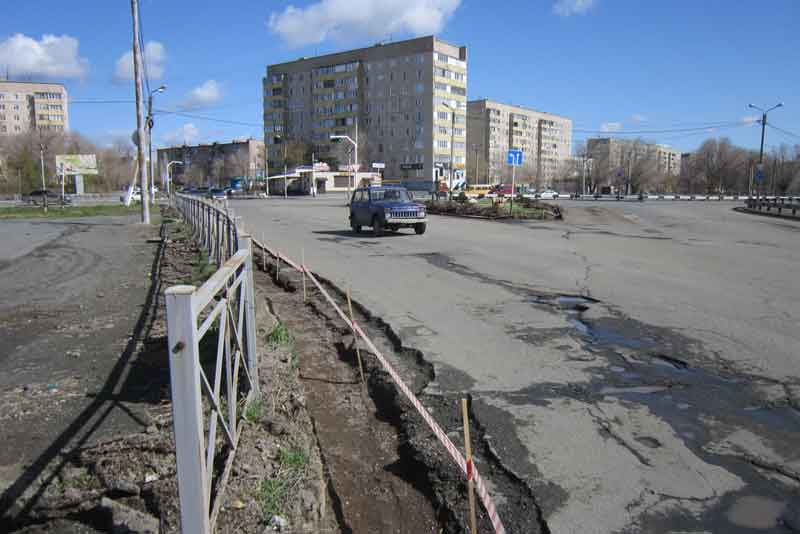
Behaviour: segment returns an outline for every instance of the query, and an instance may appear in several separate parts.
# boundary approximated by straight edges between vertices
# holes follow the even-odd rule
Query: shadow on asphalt
[[[163,338],[148,339],[155,319],[157,298],[161,291],[160,268],[166,242],[162,240],[151,265],[151,282],[142,311],[135,324],[130,338],[102,387],[93,398],[91,402],[47,448],[38,458],[31,463],[12,485],[7,488],[0,497],[0,531],[9,532],[27,516],[68,462],[68,456],[62,457],[52,469],[33,495],[21,506],[15,509],[15,504],[46,470],[50,470],[50,463],[64,453],[68,446],[72,452],[82,448],[116,409],[121,410],[140,424],[146,426],[145,422],[121,403],[126,402],[160,402],[161,387],[154,387],[153,380],[168,384],[169,378],[166,344]],[[151,369],[148,375],[149,382],[143,382],[143,367],[167,365],[167,370],[154,377]],[[138,354],[135,349],[141,340],[144,347]],[[133,368],[126,374],[126,368],[133,362]],[[151,361],[140,361],[146,355]],[[164,237],[163,225],[160,236]]]
[[[334,236],[342,238],[362,239],[371,238],[380,239],[373,236],[371,230],[365,230],[359,233],[357,233],[351,230],[322,230],[320,231],[312,231],[312,234],[321,235]],[[385,231],[383,235],[379,238],[396,237],[414,235],[413,232],[409,233]]]

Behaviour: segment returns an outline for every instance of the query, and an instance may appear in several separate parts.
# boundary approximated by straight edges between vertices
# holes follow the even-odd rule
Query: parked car
[[[359,233],[363,226],[371,226],[374,236],[381,236],[385,230],[396,231],[401,228],[413,228],[416,234],[421,235],[425,233],[427,225],[425,209],[423,205],[413,202],[407,190],[399,186],[372,186],[356,189],[351,198],[349,219],[350,225],[354,232]]]
[[[24,201],[34,205],[42,205],[46,195],[48,204],[55,204],[61,202],[61,195],[49,190],[34,190],[24,197]],[[65,196],[63,200],[67,204],[71,203],[71,199]]]
[[[225,189],[217,188],[209,189],[206,195],[207,197],[213,200],[223,200],[227,197],[227,193]]]
[[[557,199],[559,195],[559,193],[555,191],[550,189],[547,189],[539,193],[537,193],[537,197],[541,199]]]
[[[131,198],[131,202],[141,202],[142,200],[141,190],[137,186],[133,191]],[[126,189],[120,197],[120,202],[125,203],[128,192]]]

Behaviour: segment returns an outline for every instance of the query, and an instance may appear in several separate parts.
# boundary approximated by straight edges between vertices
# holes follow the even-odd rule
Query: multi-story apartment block
[[[63,84],[53,83],[21,82],[11,81],[0,81],[0,135],[13,135],[35,130],[54,131],[63,131],[69,129],[68,95]]]
[[[330,135],[347,135],[358,143],[358,164],[363,171],[376,162],[385,163],[386,178],[433,178],[449,175],[452,167],[456,174],[463,172],[466,159],[466,112],[467,62],[466,47],[458,47],[430,36],[272,65],[268,65],[263,84],[264,108],[264,137],[268,147],[269,163],[277,170],[283,168],[282,142],[301,141],[310,145],[318,160],[331,160],[335,154],[340,165],[348,164],[348,156],[342,156],[343,151],[331,143]]]
[[[234,140],[228,143],[219,143],[175,146],[157,149],[158,174],[162,183],[166,182],[168,162],[181,162],[172,166],[169,170],[172,179],[181,183],[192,183],[196,185],[225,185],[229,179],[239,177],[254,178],[263,176],[265,163],[264,159],[265,151],[264,142],[255,139]]]
[[[524,150],[525,168],[516,172],[519,179],[535,181],[540,187],[551,183],[561,165],[570,157],[572,141],[572,120],[564,117],[519,106],[509,105],[486,99],[469,101],[467,125],[469,150],[467,157],[467,175],[476,177],[470,183],[496,183],[508,179],[511,171],[507,164],[507,151],[511,148]]]
[[[647,161],[652,163],[656,172],[663,175],[680,176],[682,153],[668,145],[642,142],[641,140],[633,140],[610,138],[593,138],[587,140],[587,152],[592,159],[599,176],[611,175],[615,173],[625,174],[625,170],[629,165],[638,161]]]

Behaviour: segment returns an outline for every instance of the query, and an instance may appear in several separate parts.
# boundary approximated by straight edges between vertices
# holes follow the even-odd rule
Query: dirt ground
[[[301,276],[284,268],[277,274],[273,260],[257,256],[256,289],[261,397],[245,411],[246,422],[217,522],[217,532],[442,533],[468,532],[466,482],[436,438],[370,353],[353,336],[319,292],[310,286],[304,303]],[[112,368],[101,389],[87,388],[73,370],[51,388],[49,379],[23,380],[2,389],[6,402],[14,403],[17,421],[6,415],[12,432],[2,448],[3,458],[20,455],[18,472],[5,471],[0,531],[32,534],[47,532],[179,532],[180,527],[171,414],[163,291],[171,285],[203,282],[199,252],[187,229],[169,211],[159,234],[142,234],[140,265],[123,255],[116,259],[134,273],[142,266],[140,302],[124,300],[138,274],[126,281],[104,279],[103,290],[94,289],[93,306],[85,306],[87,327],[62,332],[90,344],[113,346],[104,326],[114,321],[103,304],[137,310],[135,326],[120,324],[124,352],[106,351],[105,367],[90,367],[99,377]],[[462,451],[460,397],[423,392],[435,379],[433,368],[419,352],[404,347],[391,327],[355,302],[356,319]],[[471,420],[475,462],[486,479],[509,532],[545,532],[538,504],[525,483],[502,465],[479,424]],[[50,303],[46,311],[28,312],[27,319],[11,322],[16,315],[4,315],[5,339],[42,338],[33,321],[58,318]],[[36,376],[54,373],[53,352],[43,348],[39,367],[19,370]],[[478,505],[479,532],[493,531],[482,507]],[[115,417],[132,419],[137,425],[95,424]],[[67,361],[84,356],[86,348],[64,349]],[[342,291],[323,281],[340,306],[346,302]],[[81,439],[59,437],[59,425]],[[363,358],[364,383],[360,377],[356,346]],[[32,254],[53,254],[45,244]],[[36,446],[46,448],[47,454],[37,453]]]
[[[100,532],[179,532],[180,526],[173,443],[163,290],[172,285],[198,282],[198,251],[184,227],[167,218],[161,230],[163,241],[149,229],[126,227],[142,232],[150,252],[147,261],[153,264],[151,283],[141,285],[147,298],[143,299],[141,315],[123,358],[108,353],[109,366],[124,367],[125,381],[110,374],[104,395],[87,394],[76,377],[59,381],[56,387],[6,388],[2,393],[18,415],[6,425],[20,429],[4,440],[3,454],[36,455],[27,439],[46,448],[47,454],[23,464],[23,472],[4,486],[0,531],[32,533],[49,532],[89,533]],[[265,306],[258,312],[261,389],[266,393],[246,411],[246,422],[217,522],[217,533],[262,532],[277,520],[283,532],[339,532],[311,423],[305,409],[305,397],[299,385],[296,361],[291,345],[271,341],[269,336],[277,323]],[[133,414],[132,397],[137,394],[139,426],[101,426],[101,433],[94,422],[114,419],[114,410]],[[50,438],[39,435],[38,425],[57,427],[59,422],[81,439]],[[104,329],[82,330],[82,337],[108,343]],[[76,402],[90,399],[77,420],[64,396]],[[38,336],[30,331],[19,332],[20,324],[7,322],[3,325],[10,334]],[[87,315],[105,315],[102,306],[87,307]],[[118,296],[101,302],[124,304],[122,287]],[[51,373],[55,366],[43,361],[39,374]],[[74,388],[64,394],[65,383]]]

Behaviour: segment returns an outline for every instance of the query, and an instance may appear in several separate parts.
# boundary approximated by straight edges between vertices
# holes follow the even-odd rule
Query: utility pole
[[[537,161],[536,190],[540,192],[541,184],[541,175],[542,165],[541,161],[542,149],[542,139],[543,119],[538,119],[537,124]]]
[[[153,99],[153,94],[163,92],[167,87],[163,85],[158,88],[150,92],[148,96],[148,107],[146,124],[148,133],[148,147],[149,173],[149,179],[150,187],[147,194],[150,195],[155,185],[155,177],[154,164],[152,154],[152,131],[154,124],[152,107]],[[153,193],[153,200],[155,204],[155,196]]]
[[[288,197],[288,181],[287,177],[288,171],[287,154],[287,150],[286,139],[282,137],[282,143],[284,143],[283,147],[284,173],[283,181],[284,187],[284,198],[287,199]]]
[[[473,183],[476,184],[478,183],[479,155],[478,145],[473,143],[473,147],[475,152],[475,179]]]
[[[269,146],[266,139],[264,139],[264,187],[267,193],[267,198],[269,198]]]
[[[748,104],[748,108],[756,109],[762,112],[761,127],[762,125],[758,170],[758,174],[762,179],[758,181],[763,181],[763,160],[765,136],[765,130],[767,123],[767,116],[769,112],[783,106],[782,101],[774,106],[766,110],[752,104]]]
[[[44,152],[46,148],[45,144],[41,140],[41,129],[40,132],[40,161],[41,177],[43,193],[43,209],[46,214],[48,210],[48,192],[46,186],[45,180],[44,161]]]
[[[133,52],[135,83],[137,134],[138,139],[137,148],[137,158],[140,177],[142,197],[141,206],[141,222],[144,224],[150,224],[148,180],[145,166],[144,151],[145,133],[142,114],[143,101],[142,88],[142,72],[143,68],[142,64],[139,35],[138,0],[131,0],[131,6],[133,22]]]

